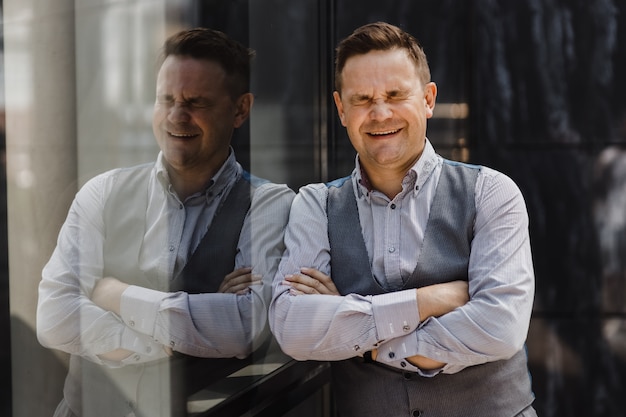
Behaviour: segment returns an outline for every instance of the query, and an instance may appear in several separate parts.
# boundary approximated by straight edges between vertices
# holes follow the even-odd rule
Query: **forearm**
[[[419,322],[446,314],[463,305],[469,300],[468,287],[466,281],[454,281],[449,283],[437,284],[416,289],[415,293]],[[381,349],[375,349],[372,353],[372,357],[375,361],[380,355],[380,359],[390,365],[405,369],[412,365],[421,371],[429,371],[441,369],[446,365],[445,363],[425,356],[411,353],[417,351],[417,344],[413,328],[406,328],[405,335],[396,339],[387,338],[386,342],[382,344]]]
[[[289,291],[289,287],[276,282],[275,297],[270,308],[270,323],[272,330],[283,350],[294,358],[302,360],[341,360],[361,355],[365,352],[374,349],[384,341],[396,338],[412,332],[418,326],[417,309],[414,290],[409,290],[374,296],[363,296],[352,294],[346,296],[326,295],[292,295]]]
[[[133,356],[133,363],[150,361],[161,357],[162,346],[147,336],[139,334],[128,328],[116,314],[102,310],[86,297],[81,295],[66,288],[58,288],[58,284],[54,286],[55,290],[50,292],[52,284],[44,281],[40,286],[40,299],[37,311],[37,333],[38,339],[43,346],[63,351],[75,355],[79,355],[97,363],[105,363],[111,366],[120,366],[123,361]]]
[[[356,356],[374,347],[378,340],[369,304],[356,296],[305,295],[299,296],[289,295],[289,288],[284,288],[285,292],[278,293],[270,307],[270,326],[272,331],[283,351],[292,357],[299,360],[342,360]]]
[[[244,295],[213,293],[204,294],[166,293],[139,287],[131,286],[124,292],[121,302],[121,316],[124,322],[135,330],[152,338],[158,342],[175,350],[189,355],[203,357],[245,357],[253,350],[258,339],[263,336],[266,320],[266,305],[260,293],[262,290],[260,285],[251,286],[251,293]]]

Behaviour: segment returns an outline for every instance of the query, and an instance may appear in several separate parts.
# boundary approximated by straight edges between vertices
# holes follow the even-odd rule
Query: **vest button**
[[[413,410],[412,409],[411,416],[416,417],[421,417],[423,414],[421,410]]]
[[[411,380],[412,378],[412,374],[408,372],[403,372],[402,375],[403,373],[403,378],[406,380]]]

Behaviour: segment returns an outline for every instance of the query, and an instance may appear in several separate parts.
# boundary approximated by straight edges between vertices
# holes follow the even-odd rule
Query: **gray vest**
[[[375,363],[366,363],[356,358],[331,363],[334,395],[339,415],[343,417],[359,416],[382,417],[408,416],[439,417],[513,417],[530,405],[533,401],[525,351],[520,351],[510,359],[470,367],[456,374],[440,374],[429,379],[414,373],[401,371]],[[475,214],[474,191],[479,167],[445,161],[431,208],[420,256],[416,261],[416,268],[405,284],[404,289],[416,288],[461,279],[468,280],[467,274]],[[329,184],[327,208],[331,260],[340,258],[341,262],[331,263],[332,278],[341,294],[357,293],[363,295],[373,295],[388,292],[373,277],[361,231],[357,206],[351,180],[344,179]],[[357,281],[353,277],[363,277]]]
[[[251,196],[258,182],[247,173],[235,184],[219,209],[205,235],[179,275],[172,280],[158,276],[159,271],[146,271],[139,268],[139,257],[142,238],[145,234],[145,217],[148,200],[148,185],[153,163],[121,170],[104,209],[105,238],[104,247],[104,276],[113,276],[127,283],[162,291],[185,291],[191,293],[203,293],[216,292],[225,275],[234,270],[236,250],[245,216],[250,206]],[[165,417],[186,415],[186,399],[189,394],[235,371],[245,364],[247,360],[198,358],[176,353],[173,357],[155,362],[110,369],[93,363],[76,355],[72,355],[64,390],[66,401],[79,416],[125,416],[132,412],[138,417]]]

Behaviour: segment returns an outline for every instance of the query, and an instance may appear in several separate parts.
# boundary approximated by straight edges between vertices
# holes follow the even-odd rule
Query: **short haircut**
[[[236,98],[250,91],[250,75],[251,63],[255,54],[253,50],[230,38],[222,32],[207,28],[195,28],[178,32],[167,39],[163,46],[161,58],[161,63],[169,56],[189,57],[201,60],[207,60],[218,63],[226,71],[231,97]]]
[[[426,56],[420,44],[412,35],[393,25],[383,22],[376,22],[359,27],[351,34],[339,43],[336,49],[335,74],[335,87],[337,91],[341,92],[342,84],[341,74],[349,58],[358,55],[362,55],[375,50],[385,51],[396,49],[402,49],[406,50],[408,55],[415,65],[418,75],[424,84],[430,82],[430,71]]]

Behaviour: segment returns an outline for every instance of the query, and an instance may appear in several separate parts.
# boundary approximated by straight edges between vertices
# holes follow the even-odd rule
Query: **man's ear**
[[[236,106],[236,110],[234,122],[234,127],[239,128],[248,119],[253,104],[254,98],[253,93],[245,93],[238,98],[235,104]]]
[[[426,109],[426,117],[430,119],[433,115],[436,100],[437,92],[437,85],[433,82],[428,82],[424,87],[424,97]]]
[[[333,93],[333,97],[335,102],[338,114],[339,117],[341,122],[344,127],[346,126],[345,119],[345,115],[342,102],[341,99],[340,93],[338,91],[334,91]]]

